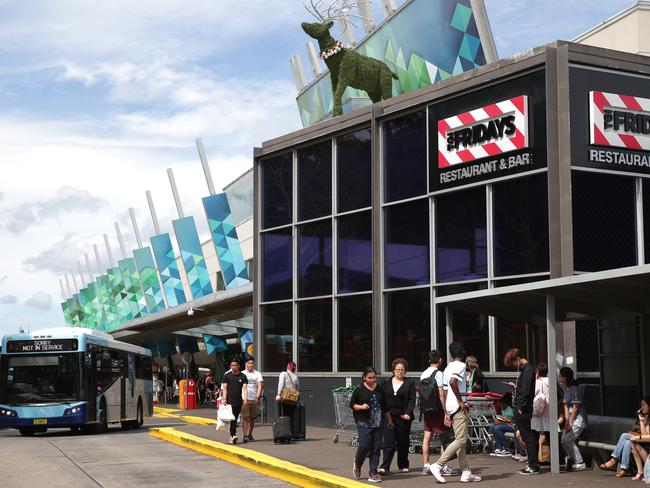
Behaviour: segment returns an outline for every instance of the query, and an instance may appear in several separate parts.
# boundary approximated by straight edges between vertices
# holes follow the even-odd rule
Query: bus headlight
[[[81,407],[72,407],[74,408],[69,408],[64,411],[64,416],[69,416],[79,414],[81,411]]]
[[[14,417],[17,415],[15,411],[6,409],[0,409],[0,416],[7,417]]]

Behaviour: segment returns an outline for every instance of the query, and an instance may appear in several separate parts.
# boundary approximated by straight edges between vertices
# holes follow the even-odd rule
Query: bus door
[[[125,410],[126,418],[133,419],[137,418],[137,401],[135,393],[136,381],[136,357],[134,353],[128,351],[126,360],[127,366],[127,372],[125,380],[123,399],[125,398],[126,409]]]
[[[89,346],[83,357],[84,365],[83,371],[86,373],[82,376],[83,385],[82,389],[85,393],[84,397],[87,402],[87,421],[96,421],[97,407],[96,403],[97,389],[97,370],[101,370],[101,358],[97,364],[97,360],[96,347]]]

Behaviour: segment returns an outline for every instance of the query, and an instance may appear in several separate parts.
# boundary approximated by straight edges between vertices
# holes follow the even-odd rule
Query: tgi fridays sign
[[[590,147],[588,151],[588,160],[593,163],[601,163],[614,169],[650,171],[650,139],[650,99],[620,94],[616,94],[599,91],[591,91],[589,95],[590,109],[590,144],[602,148]]]
[[[532,154],[523,150],[529,148],[529,131],[528,96],[522,95],[485,106],[447,118],[438,121],[438,183],[440,187],[453,186],[473,180],[497,177],[533,164]]]

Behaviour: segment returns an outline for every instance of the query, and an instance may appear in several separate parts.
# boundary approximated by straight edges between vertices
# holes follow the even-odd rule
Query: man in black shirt
[[[224,404],[231,405],[235,420],[230,422],[230,443],[235,444],[239,441],[236,434],[237,420],[240,414],[243,405],[247,403],[246,395],[244,393],[248,380],[245,374],[240,371],[240,361],[237,359],[233,359],[230,364],[230,370],[225,373],[222,380],[222,396]]]
[[[535,431],[531,429],[531,420],[533,408],[533,402],[535,394],[535,384],[536,380],[535,369],[521,353],[519,349],[513,348],[505,354],[504,361],[505,367],[517,368],[519,375],[515,387],[513,402],[513,407],[515,411],[514,423],[520,432],[521,436],[525,443],[528,457],[528,466],[518,471],[519,474],[526,475],[534,475],[539,474],[540,470],[538,458],[539,440],[539,432]]]

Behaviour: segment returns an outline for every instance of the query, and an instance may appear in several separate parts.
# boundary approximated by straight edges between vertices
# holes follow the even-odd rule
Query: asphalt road
[[[75,488],[89,488],[172,487],[176,488],[225,486],[231,488],[256,486],[273,487],[293,486],[278,480],[266,477],[253,471],[158,440],[148,435],[147,427],[182,425],[177,420],[153,418],[147,421],[142,429],[134,431],[123,431],[118,427],[111,428],[108,433],[101,435],[72,434],[69,430],[54,430],[29,438],[21,437],[16,430],[0,430],[0,485],[4,488],[24,488],[37,486]]]

